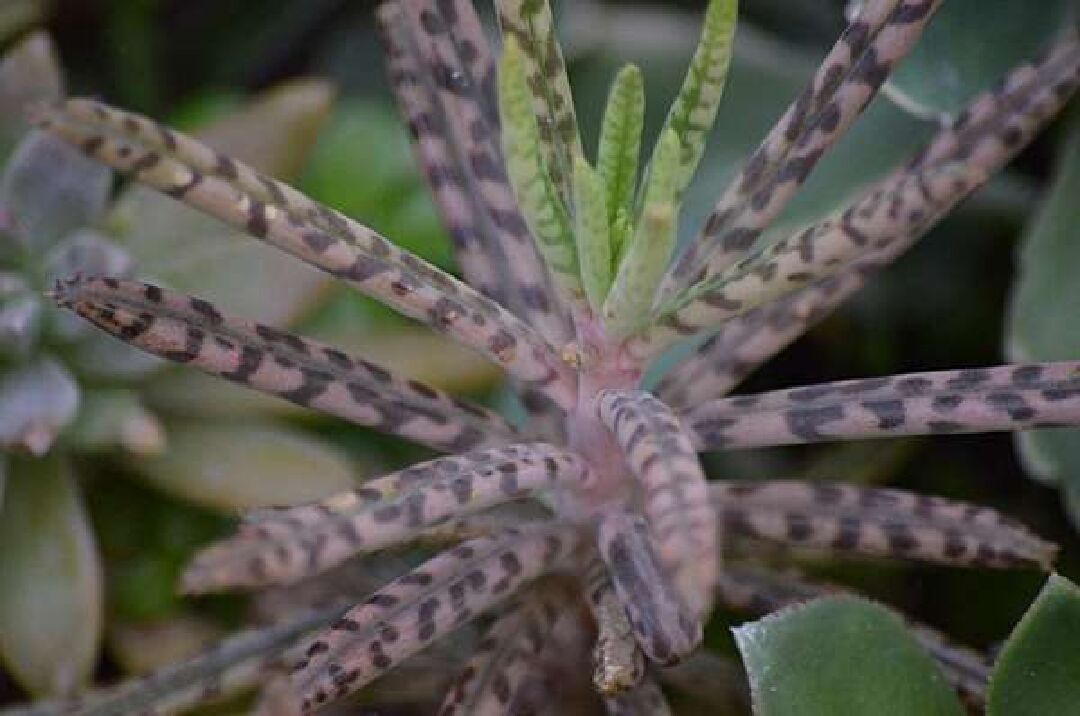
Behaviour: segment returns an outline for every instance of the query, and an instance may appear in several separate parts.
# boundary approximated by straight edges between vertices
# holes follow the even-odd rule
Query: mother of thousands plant
[[[595,687],[610,713],[665,713],[657,671],[693,654],[715,599],[757,605],[775,596],[767,579],[720,561],[721,546],[744,537],[828,550],[989,567],[1048,566],[1056,549],[990,509],[897,491],[822,483],[706,481],[697,452],[808,442],[1080,424],[1080,362],[1045,363],[872,378],[725,398],[742,377],[805,331],[913,243],[1024,146],[1067,100],[1080,80],[1080,41],[1073,27],[1041,58],[1015,69],[974,102],[907,163],[863,191],[848,207],[803,230],[771,241],[763,233],[917,40],[941,0],[867,0],[811,80],[716,203],[698,238],[672,261],[680,202],[697,165],[724,86],[736,16],[735,0],[710,1],[699,46],[654,148],[639,172],[643,101],[641,74],[631,65],[615,77],[593,162],[583,153],[563,61],[546,1],[499,0],[503,53],[496,62],[471,2],[398,0],[378,9],[395,93],[453,242],[467,284],[400,249],[375,232],[228,157],[151,120],[84,99],[36,109],[38,124],[119,170],[249,232],[476,350],[504,369],[521,396],[530,420],[524,425],[326,345],[230,316],[204,301],[131,280],[77,275],[56,285],[55,299],[103,329],[147,351],[447,453],[318,503],[249,513],[235,536],[201,553],[182,585],[190,593],[296,583],[362,555],[420,538],[449,546],[350,608],[334,607],[228,640],[203,656],[87,702],[103,712],[170,711],[258,676],[267,656],[303,639],[287,685],[269,691],[306,713],[349,695],[468,621],[492,614],[488,635],[444,700],[442,714],[544,711],[568,688],[545,686],[545,668],[572,663],[593,645]],[[639,387],[645,367],[673,343],[708,334],[713,336],[649,393]],[[919,631],[957,687],[970,688],[969,671],[938,634]]]

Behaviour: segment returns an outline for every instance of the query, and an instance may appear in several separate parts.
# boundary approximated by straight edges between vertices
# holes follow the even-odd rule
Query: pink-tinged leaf
[[[603,561],[597,557],[592,557],[588,563],[583,581],[585,595],[598,631],[593,652],[593,684],[600,694],[613,695],[633,689],[640,683],[645,673],[644,655],[638,645],[633,628],[617,593]]]

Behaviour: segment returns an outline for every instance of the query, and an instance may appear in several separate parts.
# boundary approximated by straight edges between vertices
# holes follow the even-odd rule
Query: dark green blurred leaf
[[[87,681],[95,664],[102,621],[102,587],[101,570],[94,539],[68,465],[55,455],[44,460],[13,460],[0,519],[0,583],[6,587],[0,590],[0,652],[11,674],[33,693],[43,695],[67,695]]]
[[[1063,577],[1052,575],[1007,641],[998,659],[991,681],[988,696],[988,715],[993,716],[1043,716],[1053,714],[1076,714],[1080,708],[1080,589]]]
[[[795,607],[734,629],[735,638],[749,675],[755,714],[765,716],[908,716],[962,715],[960,704],[936,666],[907,631],[900,618],[880,605],[849,597],[830,597]]]
[[[1028,228],[1019,255],[1019,276],[1013,291],[1006,334],[1007,353],[1013,361],[1061,360],[1080,358],[1080,323],[1076,320],[1080,306],[1080,280],[1076,274],[1080,262],[1080,244],[1077,240],[1077,199],[1080,195],[1080,114],[1074,112],[1068,138],[1064,143],[1052,187],[1041,209]],[[1028,474],[1042,481],[1062,486],[1073,523],[1080,527],[1080,432],[1072,429],[1053,429],[1017,433],[1017,443]]]
[[[886,94],[904,109],[925,118],[955,115],[978,93],[988,88],[1011,68],[1031,58],[1047,47],[1066,26],[1073,0],[1041,0],[1036,4],[1006,0],[948,0],[938,12],[914,49],[893,75],[885,87]]]

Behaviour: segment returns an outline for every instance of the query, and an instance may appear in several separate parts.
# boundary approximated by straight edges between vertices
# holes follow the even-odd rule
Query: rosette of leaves
[[[148,192],[128,190],[113,202],[113,172],[54,137],[28,127],[23,114],[27,102],[60,100],[64,84],[50,39],[39,32],[21,40],[0,62],[0,150],[7,158],[0,179],[0,650],[6,668],[22,687],[37,695],[70,694],[86,682],[97,660],[107,611],[132,618],[131,602],[148,602],[131,588],[133,578],[154,574],[170,593],[174,579],[160,564],[186,559],[194,545],[121,544],[122,558],[114,561],[117,540],[105,539],[105,565],[90,521],[100,521],[115,535],[120,516],[107,510],[129,505],[130,499],[84,501],[81,491],[96,474],[104,481],[120,472],[139,475],[170,493],[218,510],[257,505],[274,493],[310,499],[352,486],[353,466],[336,451],[300,432],[270,422],[271,412],[252,410],[245,417],[211,431],[205,420],[219,402],[191,395],[181,411],[162,397],[171,381],[168,365],[108,340],[56,309],[44,292],[58,278],[75,272],[127,274],[135,263],[168,284],[223,293],[223,299],[239,300],[238,294],[199,263],[207,263],[204,219]],[[273,91],[206,130],[206,139],[242,145],[249,159],[273,171],[296,176],[330,107],[331,91],[323,82],[301,82]],[[312,305],[325,281],[299,272],[285,262],[255,264],[267,280],[287,282],[291,286],[258,306],[268,319],[289,323]],[[211,228],[215,263],[223,275],[246,260],[248,245]],[[167,523],[184,534],[203,532],[208,520],[190,510]],[[132,221],[176,240],[167,251],[133,228]],[[128,539],[146,525],[150,516],[124,511]],[[218,486],[222,470],[231,474],[228,483]],[[185,556],[163,557],[165,547]],[[138,589],[154,591],[145,579]],[[112,601],[105,604],[105,581]]]
[[[903,435],[1019,430],[1080,423],[1077,362],[1037,363],[872,378],[728,397],[736,383],[861,287],[1018,152],[1065,103],[1080,80],[1080,41],[1071,27],[1038,59],[1020,66],[982,94],[914,156],[819,223],[775,238],[764,233],[827,152],[864,109],[934,15],[939,0],[865,1],[811,80],[719,199],[696,240],[674,257],[678,211],[721,98],[735,24],[735,2],[710,1],[692,63],[649,156],[641,165],[641,75],[630,65],[614,79],[594,160],[585,155],[549,6],[545,2],[497,1],[504,50],[497,62],[471,3],[403,0],[379,6],[392,83],[438,205],[453,238],[464,282],[402,249],[374,231],[247,166],[146,118],[85,99],[39,108],[37,123],[111,166],[307,262],[482,354],[506,372],[529,416],[522,424],[337,348],[231,315],[201,299],[115,276],[74,277],[56,284],[55,299],[104,330],[152,353],[446,453],[317,503],[246,514],[236,535],[200,553],[184,578],[189,593],[295,584],[412,540],[446,547],[348,607],[336,604],[227,640],[201,657],[84,701],[85,712],[176,711],[244,684],[267,683],[263,708],[309,713],[352,694],[464,624],[486,618],[486,635],[445,696],[440,713],[507,713],[572,707],[618,713],[665,713],[664,668],[693,659],[714,603],[761,592],[732,559],[745,541],[981,567],[1049,567],[1055,548],[994,510],[923,495],[833,483],[706,481],[698,452]],[[957,665],[942,635],[920,628],[944,678],[978,699],[983,684]],[[708,338],[649,393],[640,388],[645,369],[668,347],[700,336]]]

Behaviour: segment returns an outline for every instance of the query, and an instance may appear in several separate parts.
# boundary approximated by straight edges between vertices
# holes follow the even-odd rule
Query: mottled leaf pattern
[[[644,120],[645,101],[643,75],[636,65],[628,65],[619,71],[614,80],[605,107],[599,141],[597,168],[606,192],[607,224],[615,227],[620,211],[628,218],[633,211]],[[616,258],[619,252],[613,252],[612,258]]]
[[[598,313],[601,309],[611,284],[613,245],[603,178],[581,157],[575,157],[573,183],[576,210],[573,230],[580,267],[580,274],[585,294],[594,313]]]
[[[383,588],[352,609],[311,642],[294,671],[293,682],[302,700],[302,710],[306,713],[327,702],[355,691],[426,645],[511,597],[520,586],[556,567],[575,545],[575,539],[555,527],[526,531],[510,531],[499,537],[471,540],[437,556]]]
[[[102,329],[131,344],[172,361],[184,363],[290,401],[443,450],[454,451],[505,442],[515,432],[496,414],[414,381],[406,380],[375,364],[352,358],[329,346],[224,314],[205,301],[169,292],[152,285],[109,278],[76,278],[57,284],[56,299]]]
[[[199,592],[229,588],[289,583],[333,567],[356,554],[373,551],[407,540],[457,517],[561,485],[571,488],[583,478],[584,466],[576,455],[546,444],[511,446],[438,459],[416,465],[369,482],[356,491],[341,493],[314,504],[252,513],[237,536],[208,548],[197,557],[183,579],[187,590]]]
[[[633,628],[602,560],[595,556],[589,562],[585,572],[583,588],[598,631],[593,653],[593,684],[602,695],[612,695],[632,689],[640,683],[645,673],[644,657],[637,643]]]
[[[727,538],[745,537],[781,542],[791,546],[845,553],[925,560],[938,563],[1002,568],[1029,567],[1048,568],[1058,547],[1035,536],[1022,525],[989,508],[904,491],[821,482],[774,481],[718,482],[710,485],[710,495]]]
[[[1080,417],[1080,378],[1076,362],[1009,365],[988,368],[908,374],[822,384],[761,394],[734,397],[708,402],[690,411],[682,418],[699,450],[717,450],[862,438],[1016,430],[1072,424]]]

